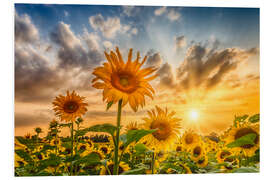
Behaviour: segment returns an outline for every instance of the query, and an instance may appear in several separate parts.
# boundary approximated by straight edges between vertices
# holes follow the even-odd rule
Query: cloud
[[[131,33],[131,34],[136,35],[138,32],[137,28],[132,28]]]
[[[27,114],[25,113],[15,113],[15,127],[23,127],[32,126],[36,126],[44,124],[48,124],[50,122],[51,118],[47,113],[38,112],[38,113]]]
[[[149,50],[147,54],[148,58],[146,62],[147,67],[148,66],[151,66],[160,67],[160,64],[161,66],[163,60],[162,59],[159,53],[157,51],[155,54],[154,50]]]
[[[105,20],[101,14],[100,14],[93,16],[89,17],[89,22],[92,27],[96,30],[100,30],[104,36],[104,37],[109,38],[114,38],[117,32],[121,30],[121,26],[120,19],[116,17],[110,17]]]
[[[124,15],[129,16],[127,17],[135,16],[140,12],[140,8],[139,7],[131,6],[121,6],[123,7],[123,11]]]
[[[166,63],[161,66],[161,67],[157,72],[158,76],[159,74],[160,80],[159,85],[162,87],[169,87],[171,88],[175,86],[175,79],[173,71],[172,66],[166,62]]]
[[[185,47],[186,45],[186,40],[185,36],[179,36],[175,38],[175,44],[176,50],[179,50]]]
[[[69,12],[68,11],[64,11],[64,16],[67,17],[69,16]]]
[[[218,48],[214,45],[210,50],[206,47],[199,44],[193,44],[188,50],[185,58],[183,62],[177,69],[177,79],[179,82],[179,89],[186,89],[202,87],[206,89],[210,89],[216,86],[221,83],[226,75],[230,72],[236,69],[239,64],[253,55],[257,54],[258,52],[257,48],[253,48],[246,50],[241,49],[237,48],[230,48],[219,50],[215,50]]]
[[[161,7],[157,9],[154,11],[154,14],[157,16],[159,16],[165,13],[166,11],[166,7]]]
[[[111,49],[113,45],[112,44],[110,41],[105,41],[104,40],[103,45],[105,48],[106,49]]]
[[[180,19],[181,15],[180,13],[173,9],[170,9],[167,15],[168,19],[171,21],[175,21]]]
[[[18,15],[16,11],[15,14],[15,42],[20,43],[31,43],[35,42],[39,40],[39,32],[35,25],[32,22],[30,17],[26,14],[25,14],[21,16]]]
[[[50,35],[51,40],[55,43],[60,47],[57,54],[58,56],[59,62],[58,66],[61,68],[65,68],[78,67],[84,69],[89,69],[101,62],[103,59],[103,55],[99,52],[98,47],[98,37],[85,31],[83,37],[83,39],[79,39],[72,31],[70,28],[70,25],[60,22],[57,27]],[[87,46],[87,48],[84,47],[83,44],[85,42]]]

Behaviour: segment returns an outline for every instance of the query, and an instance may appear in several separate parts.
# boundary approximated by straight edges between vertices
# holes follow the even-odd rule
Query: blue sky
[[[142,56],[148,56],[145,66],[156,66],[158,78],[151,83],[157,91],[155,101],[149,101],[149,108],[158,105],[166,106],[176,111],[177,115],[184,119],[183,123],[189,127],[187,112],[196,109],[200,112],[201,124],[200,130],[206,133],[210,130],[224,130],[229,124],[236,113],[258,113],[259,109],[259,15],[259,8],[229,8],[183,7],[137,6],[70,5],[15,4],[15,118],[16,134],[24,135],[27,130],[37,126],[45,127],[54,116],[51,104],[53,98],[70,90],[75,90],[81,95],[87,97],[87,103],[91,105],[85,117],[86,123],[91,124],[101,121],[110,122],[114,119],[113,112],[104,112],[104,104],[101,98],[101,93],[91,87],[92,70],[105,61],[104,50],[109,51],[118,46],[125,59],[129,48],[134,48],[134,53],[139,50]],[[138,120],[143,113],[134,114],[127,108],[127,120]],[[203,123],[204,119],[208,123]]]
[[[127,45],[146,53],[150,48],[160,52],[171,61],[176,61],[169,51],[173,48],[173,42],[175,37],[183,35],[187,38],[187,42],[195,41],[197,43],[206,43],[212,36],[221,42],[223,47],[230,47],[234,46],[244,48],[250,48],[255,46],[259,46],[259,8],[234,8],[178,7],[167,7],[166,11],[174,10],[177,13],[179,13],[179,18],[173,21],[167,19],[168,14],[164,13],[159,16],[155,16],[155,11],[161,7],[156,7],[138,6],[132,10],[130,15],[125,14],[123,6],[71,5],[53,5],[31,4],[16,4],[15,9],[18,14],[28,14],[39,30],[41,35],[44,39],[48,39],[48,35],[57,25],[61,21],[70,25],[75,34],[82,34],[85,27],[90,33],[95,31],[89,23],[89,17],[101,14],[105,20],[109,17],[115,17],[120,19],[121,24],[129,25],[137,29],[137,34],[133,36],[127,36],[120,34],[109,41],[124,47]],[[109,38],[100,36],[104,40]]]

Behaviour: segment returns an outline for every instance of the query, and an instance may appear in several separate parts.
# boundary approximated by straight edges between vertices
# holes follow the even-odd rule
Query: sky
[[[130,47],[135,52],[139,51],[142,57],[147,55],[148,59],[144,67],[151,66],[158,68],[157,73],[158,77],[150,83],[155,89],[154,100],[146,98],[146,106],[134,113],[129,106],[123,107],[122,126],[134,121],[141,123],[141,119],[146,116],[146,111],[158,105],[163,108],[167,107],[171,111],[175,111],[177,117],[182,119],[182,132],[188,129],[192,129],[202,134],[208,134],[212,132],[221,133],[231,125],[235,115],[254,114],[260,112],[260,107],[259,34],[259,8],[172,7],[148,6],[114,6],[92,5],[61,5],[39,4],[15,4],[15,15],[14,19],[15,31],[14,37],[15,79],[15,135],[19,136],[28,133],[34,133],[34,128],[40,126],[43,130],[45,136],[49,121],[55,118],[52,103],[55,97],[60,94],[65,94],[67,90],[74,90],[86,98],[88,111],[85,115],[83,126],[88,127],[95,124],[108,123],[116,123],[116,106],[112,107],[109,111],[105,111],[106,103],[102,101],[102,92],[91,87],[92,73],[93,69],[105,62],[104,51],[114,50],[117,45],[125,58]],[[63,134],[68,131],[63,128]]]

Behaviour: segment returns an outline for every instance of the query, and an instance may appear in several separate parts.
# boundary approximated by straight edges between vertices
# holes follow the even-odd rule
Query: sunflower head
[[[233,155],[233,153],[230,149],[226,148],[222,148],[224,149],[221,149],[217,152],[216,157],[216,158],[219,163],[223,163],[225,159]]]
[[[148,135],[143,138],[142,139],[143,142],[146,141],[146,144],[151,147],[158,150],[167,150],[171,148],[177,138],[179,131],[181,127],[180,125],[181,119],[177,118],[174,117],[175,113],[174,111],[169,113],[166,107],[164,110],[157,106],[156,105],[156,109],[151,109],[153,110],[146,112],[148,113],[148,117],[144,118],[143,117],[144,123],[142,126],[146,129],[155,129],[156,131],[151,134]]]
[[[202,143],[200,143],[196,145],[191,149],[191,158],[195,161],[199,160],[205,153],[204,146]]]
[[[126,131],[133,130],[138,130],[139,128],[138,124],[136,123],[138,122],[131,122],[126,126],[125,130],[126,128]]]
[[[258,124],[254,125],[248,124],[250,123],[246,123],[238,127],[232,127],[228,134],[226,139],[226,143],[228,144],[240,138],[249,134],[255,134],[256,136],[254,140],[253,144],[247,144],[243,145],[238,148],[235,148],[236,151],[240,152],[241,150],[248,156],[252,156],[259,147],[259,126]]]
[[[198,159],[196,163],[198,167],[202,168],[207,166],[208,164],[208,159],[207,155],[202,156],[200,159]]]
[[[181,139],[181,143],[182,142],[184,147],[188,150],[190,150],[200,142],[201,142],[201,140],[200,136],[191,130],[187,130],[189,131],[186,131],[183,135]]]
[[[153,98],[154,91],[148,81],[155,79],[158,75],[147,77],[157,70],[152,67],[145,68],[141,68],[147,59],[146,55],[141,63],[139,60],[140,56],[138,51],[136,60],[132,61],[132,49],[130,49],[127,62],[125,63],[119,50],[117,46],[116,52],[111,51],[110,54],[104,52],[108,62],[106,62],[100,67],[94,69],[93,73],[96,77],[92,81],[94,87],[98,89],[103,89],[103,100],[106,100],[107,103],[111,102],[115,103],[122,99],[123,101],[123,106],[129,102],[132,109],[136,112],[140,104],[142,108],[145,104],[145,95]]]
[[[67,122],[75,121],[76,119],[76,118],[80,117],[84,114],[85,114],[87,110],[86,105],[87,107],[87,103],[84,102],[85,97],[82,97],[75,93],[75,91],[74,91],[70,94],[68,90],[66,96],[61,95],[57,96],[53,102],[53,106],[54,106],[53,110],[56,112],[54,113],[62,119],[60,120],[63,120]]]

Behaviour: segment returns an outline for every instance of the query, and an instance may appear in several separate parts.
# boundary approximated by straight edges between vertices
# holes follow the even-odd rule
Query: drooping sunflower
[[[145,68],[141,68],[147,59],[146,55],[142,61],[143,62],[139,62],[140,56],[138,51],[136,61],[132,61],[132,49],[130,49],[127,62],[125,63],[119,50],[116,46],[116,53],[112,51],[108,54],[104,52],[108,62],[106,62],[100,67],[94,69],[93,73],[96,77],[92,81],[93,85],[92,86],[98,89],[103,89],[103,100],[106,100],[107,103],[111,102],[115,103],[122,99],[123,101],[122,107],[128,103],[135,112],[136,112],[140,104],[142,108],[145,104],[145,95],[150,96],[148,97],[153,98],[154,90],[148,82],[156,78],[156,75],[149,77],[149,76],[158,69],[151,67]],[[96,82],[100,80],[103,82]]]
[[[259,148],[260,144],[259,125],[257,124],[253,125],[249,123],[245,123],[240,126],[234,127],[232,127],[225,140],[226,142],[226,144],[228,144],[242,137],[252,133],[253,134],[257,135],[256,136],[254,140],[254,144],[246,144],[242,146],[234,148],[233,147],[234,151],[240,152],[242,150],[245,154],[246,156],[250,156],[254,155],[255,151]]]
[[[181,127],[180,125],[181,119],[174,117],[175,113],[174,111],[173,111],[169,113],[167,108],[164,109],[164,110],[157,106],[156,105],[156,109],[152,109],[151,111],[147,111],[148,115],[148,117],[143,118],[144,122],[142,125],[144,129],[155,129],[156,131],[146,136],[140,141],[145,142],[146,142],[146,145],[156,150],[164,150],[162,151],[170,150],[175,144],[176,139],[177,141],[179,131]]]
[[[85,97],[82,97],[80,96],[74,91],[70,94],[68,90],[66,96],[61,95],[57,96],[53,102],[53,106],[54,106],[53,110],[54,110],[56,115],[60,117],[62,121],[71,122],[76,120],[76,118],[80,117],[86,113],[87,109],[86,107],[88,104],[84,102]]]
[[[184,148],[188,151],[189,151],[201,141],[201,140],[200,136],[191,130],[188,130],[187,132],[186,130],[181,139],[181,140]]]
[[[108,170],[103,166],[102,167],[100,173],[100,175],[111,175],[113,174],[113,170],[114,164],[112,161],[111,161],[107,162],[107,164]],[[129,170],[130,169],[128,165],[129,164],[127,164],[122,161],[121,161],[119,165],[119,174],[120,174],[124,172]],[[109,169],[110,172],[108,172]]]

